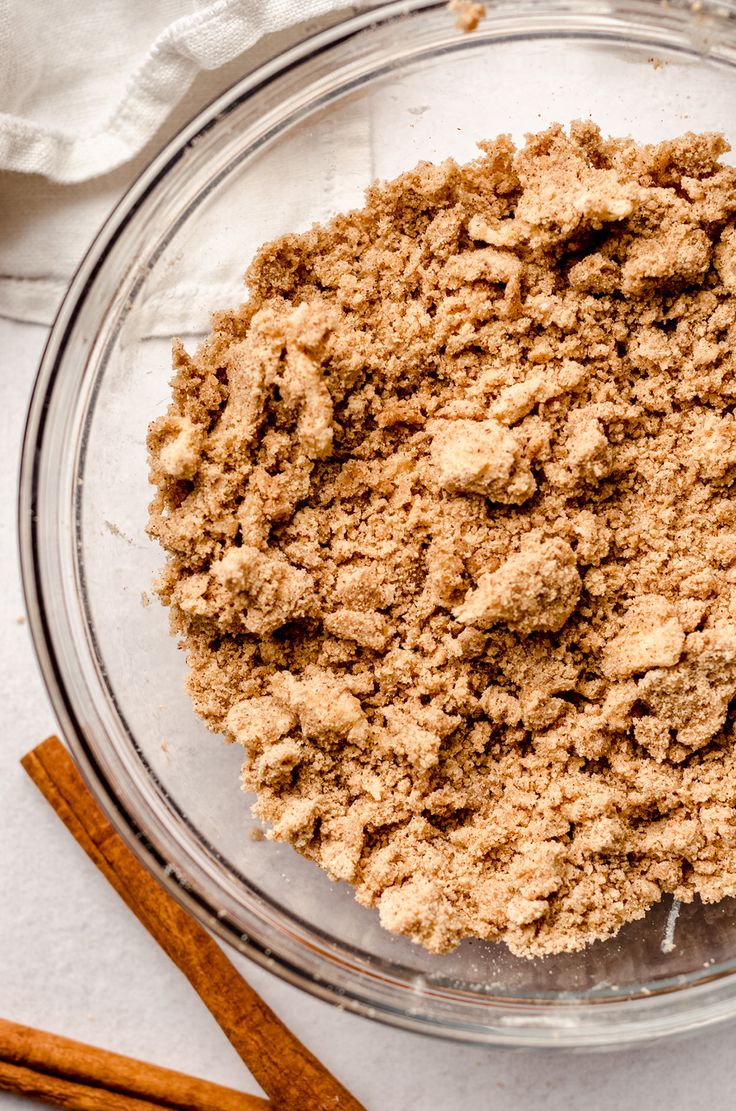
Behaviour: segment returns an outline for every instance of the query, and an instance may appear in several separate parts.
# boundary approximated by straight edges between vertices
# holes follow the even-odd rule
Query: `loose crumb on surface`
[[[474,2],[474,0],[449,0],[448,9],[457,16],[456,25],[458,29],[468,33],[474,31],[487,13],[485,4]]]
[[[736,170],[720,161],[728,146],[718,134],[688,135],[652,146],[603,137],[591,122],[531,135],[520,150],[505,136],[483,144],[476,162],[424,165],[367,191],[365,208],[264,246],[247,272],[249,299],[240,309],[215,316],[212,334],[193,357],[175,343],[172,407],[149,430],[154,499],[148,528],[169,556],[156,588],[188,653],[190,694],[205,723],[244,747],[243,785],[258,794],[254,814],[332,876],[353,883],[359,902],[378,908],[383,925],[441,953],[468,936],[504,940],[515,953],[530,956],[579,948],[645,913],[667,891],[684,902],[736,894],[736,500]]]
[[[104,525],[106,529],[110,534],[123,540],[128,545],[133,546],[135,541],[119,528],[120,527],[113,522],[105,520]]]
[[[21,626],[25,625],[26,621],[26,617],[23,615],[21,615],[16,618],[16,624],[20,626]]]

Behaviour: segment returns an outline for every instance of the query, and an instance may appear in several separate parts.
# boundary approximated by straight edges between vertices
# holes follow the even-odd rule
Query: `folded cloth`
[[[191,3],[169,0],[70,5],[4,0],[0,12],[0,35],[10,62],[0,77],[0,168],[39,174],[59,183],[77,183],[110,171],[136,155],[161,125],[200,71],[217,69],[258,42],[267,33],[277,31],[338,7],[334,0],[216,0],[191,13]],[[59,8],[59,19],[53,19],[53,7]]]
[[[0,0],[0,35],[4,59],[0,72],[0,315],[44,323],[51,321],[70,276],[105,215],[157,149],[191,116],[228,85],[278,51],[351,10],[342,0],[220,0],[204,4],[185,0],[107,0],[103,3],[71,5],[64,0]]]

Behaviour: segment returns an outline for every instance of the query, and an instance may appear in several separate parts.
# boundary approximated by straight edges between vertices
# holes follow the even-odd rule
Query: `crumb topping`
[[[530,955],[576,949],[640,916],[665,893],[709,901],[736,894],[736,759],[733,704],[736,691],[736,425],[736,170],[720,161],[728,146],[718,134],[688,135],[653,146],[606,138],[588,121],[530,136],[519,150],[506,135],[485,144],[475,162],[427,164],[368,190],[364,208],[263,246],[248,272],[249,299],[238,311],[216,315],[211,336],[193,357],[175,343],[171,407],[148,433],[154,486],[149,529],[168,555],[157,589],[188,656],[193,704],[209,726],[245,748],[243,781],[270,829],[379,909],[382,924],[442,953],[467,936],[504,940],[515,953]]]

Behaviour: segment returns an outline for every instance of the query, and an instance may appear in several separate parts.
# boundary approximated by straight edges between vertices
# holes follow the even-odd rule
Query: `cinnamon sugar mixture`
[[[158,589],[189,657],[191,696],[205,723],[245,749],[244,786],[258,793],[255,811],[279,838],[354,886],[360,903],[378,907],[383,925],[441,953],[468,936],[504,940],[515,954],[532,955],[576,949],[642,915],[665,892],[712,901],[736,892],[736,758],[732,701],[736,695],[736,258],[736,170],[718,162],[728,146],[719,135],[689,135],[653,146],[604,139],[591,123],[535,134],[517,151],[507,136],[481,145],[482,157],[467,165],[425,165],[368,191],[365,208],[264,246],[247,273],[250,298],[238,311],[215,316],[212,335],[192,358],[175,343],[172,405],[149,432],[154,499],[149,528],[169,555]]]

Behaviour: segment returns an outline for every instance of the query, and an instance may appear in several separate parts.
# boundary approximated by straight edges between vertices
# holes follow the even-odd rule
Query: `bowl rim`
[[[237,942],[225,919],[214,914],[205,897],[179,881],[156,846],[123,805],[85,737],[65,680],[46,596],[43,572],[38,556],[40,519],[37,511],[46,426],[53,390],[62,372],[67,342],[107,255],[139,208],[195,138],[244,100],[305,61],[339,45],[375,25],[384,25],[416,12],[445,8],[445,0],[394,0],[341,20],[278,54],[230,86],[183,126],[139,174],[100,227],[70,282],[47,339],[32,392],[23,439],[19,485],[18,516],[21,573],[30,631],[43,680],[63,733],[93,793],[125,842],[170,894],[218,937],[294,986],[355,1013],[402,1028],[466,1042],[534,1046],[594,1046],[629,1043],[707,1025],[736,1013],[736,960],[711,969],[692,983],[663,982],[650,994],[544,1002],[546,1020],[540,1023],[541,1001],[527,1005],[494,997],[486,1001],[489,1019],[506,1011],[506,1023],[477,1025],[459,1020],[439,1019],[346,989],[313,973],[250,937]],[[602,6],[594,0],[554,0],[532,4],[528,0],[516,9],[587,9],[599,14]],[[592,1026],[575,1024],[576,1012],[590,1016],[591,1010],[606,1011],[612,1021]],[[727,0],[713,7],[736,15],[735,0]],[[551,1012],[551,1005],[566,1013],[570,1023]],[[513,6],[510,0],[501,0],[500,7]],[[516,1021],[509,1022],[509,1012],[515,1012]],[[666,1005],[676,996],[678,1005]]]

